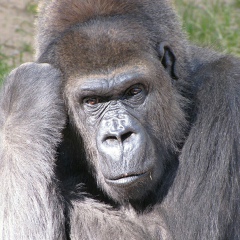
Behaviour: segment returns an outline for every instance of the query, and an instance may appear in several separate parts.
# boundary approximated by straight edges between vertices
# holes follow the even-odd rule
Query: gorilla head
[[[75,124],[83,140],[89,163],[99,186],[112,198],[118,201],[143,199],[148,193],[155,190],[172,163],[176,164],[172,155],[177,152],[177,146],[183,137],[184,132],[185,118],[182,107],[185,103],[184,99],[178,92],[174,85],[181,84],[181,71],[179,71],[177,55],[169,43],[164,41],[164,36],[160,39],[156,39],[154,32],[160,30],[151,28],[152,20],[142,14],[141,16],[128,13],[122,16],[110,15],[108,17],[100,15],[92,19],[69,26],[55,38],[40,57],[40,61],[50,62],[54,59],[53,65],[61,69],[64,74],[65,82],[64,94],[71,121]],[[135,3],[135,11],[140,7]],[[119,7],[118,2],[113,2]],[[104,5],[98,6],[104,9]],[[82,10],[82,5],[78,12]]]
[[[41,0],[37,42],[37,64],[28,64],[17,69],[10,77],[0,94],[0,183],[0,239],[120,239],[177,239],[181,240],[204,239],[240,239],[240,160],[240,123],[240,89],[240,67],[239,59],[195,46],[188,42],[182,32],[169,0]]]
[[[142,198],[149,190],[154,189],[164,173],[170,154],[176,150],[176,140],[180,140],[181,134],[180,130],[184,121],[184,116],[179,105],[178,94],[173,90],[171,76],[174,72],[174,56],[170,49],[160,44],[157,50],[153,51],[146,40],[142,39],[144,29],[139,28],[137,34],[129,27],[124,27],[120,24],[97,20],[86,26],[77,26],[63,36],[56,47],[62,56],[68,55],[69,63],[60,61],[60,66],[66,73],[66,84],[65,97],[71,113],[70,115],[78,128],[86,146],[90,164],[94,167],[98,184],[112,197],[117,200]],[[166,62],[165,69],[161,62]]]

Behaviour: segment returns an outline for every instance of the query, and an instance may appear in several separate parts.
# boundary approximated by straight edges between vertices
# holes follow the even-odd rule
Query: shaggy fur
[[[240,240],[240,110],[240,63],[239,59],[192,45],[187,41],[169,1],[163,0],[41,0],[36,41],[36,63],[21,66],[8,76],[1,92],[0,106],[0,238],[5,240],[24,239],[58,239],[109,240],[113,239],[216,240]],[[101,154],[97,139],[99,132],[104,131],[103,122],[113,117],[117,122],[118,118],[129,119],[133,116],[132,125],[142,126],[141,134],[150,138],[144,139],[139,151],[149,146],[146,164],[157,154],[158,160],[148,178],[129,191],[122,187],[114,188],[106,183],[101,165]],[[129,109],[126,103],[122,105],[117,86],[120,74],[131,74],[136,72],[145,74],[144,82],[147,86],[144,103]],[[117,105],[104,107],[100,117],[95,113],[85,109],[81,95],[81,88],[86,82],[91,86],[99,85],[99,78],[104,84],[100,87],[107,102],[118,101]],[[125,163],[138,171],[141,165],[142,158],[135,160],[136,151],[128,163],[115,161],[108,162],[109,174],[120,169]]]

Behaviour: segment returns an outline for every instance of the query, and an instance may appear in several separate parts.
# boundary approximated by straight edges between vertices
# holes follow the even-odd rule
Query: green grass
[[[38,5],[34,2],[30,2],[28,3],[27,3],[26,7],[26,11],[31,14],[35,14],[33,15],[37,14],[37,9]]]
[[[0,85],[6,75],[8,74],[11,69],[11,67],[5,62],[0,60]]]
[[[190,40],[200,45],[213,47],[216,49],[240,56],[240,0],[202,0],[174,0],[175,5],[178,12],[183,21],[183,26],[188,34]],[[5,56],[0,47],[0,80],[15,66],[15,62],[19,62],[19,59],[15,59],[11,57]],[[24,53],[33,51],[31,46],[24,44],[20,50],[20,62],[24,62]],[[36,14],[37,5],[35,3],[29,2],[26,7],[26,11],[31,14]],[[22,28],[24,32],[24,26]]]
[[[189,36],[189,40],[201,45],[214,47],[215,49],[240,56],[240,0],[231,1],[215,0],[203,0],[199,1],[187,0],[174,0],[176,8],[179,14],[183,21],[183,26]]]
[[[12,53],[7,55],[5,50],[4,49],[5,46],[0,44],[0,84],[4,78],[10,71],[12,69],[16,67],[20,64],[26,61],[26,56],[32,56],[34,52],[33,48],[30,43],[24,42],[19,42],[18,46],[19,45],[18,49],[16,49],[16,53],[12,54]],[[15,31],[17,33],[21,36],[32,34],[32,33],[27,31],[29,31],[29,26],[33,25],[32,24],[31,20],[28,21],[16,22],[17,27]],[[35,1],[31,0],[29,0],[25,7],[25,12],[29,14],[29,16],[32,15],[36,15],[37,11],[37,5]]]
[[[17,67],[17,65],[24,62],[24,55],[28,53],[33,54],[33,49],[31,45],[27,43],[23,43],[21,47],[18,49],[19,53],[15,56],[7,56],[2,50],[0,44],[0,85],[4,78],[10,71],[12,69],[16,67]]]
[[[0,49],[0,83],[1,83],[3,79],[9,71],[10,71],[12,67],[8,62],[8,57],[1,52],[1,46]]]

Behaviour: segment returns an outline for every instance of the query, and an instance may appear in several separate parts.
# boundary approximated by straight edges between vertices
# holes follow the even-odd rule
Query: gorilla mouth
[[[148,175],[148,172],[144,172],[146,173],[138,174],[124,174],[119,177],[112,179],[106,179],[106,182],[111,185],[116,186],[125,186],[136,183],[136,182],[141,180]]]

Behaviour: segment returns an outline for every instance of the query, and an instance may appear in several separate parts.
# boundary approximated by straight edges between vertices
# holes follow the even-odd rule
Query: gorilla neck
[[[151,208],[156,202],[160,203],[164,199],[168,192],[169,188],[170,188],[175,177],[175,174],[178,167],[178,157],[176,153],[169,156],[172,160],[165,167],[166,171],[157,185],[152,189],[147,192],[142,198],[134,200],[130,199],[121,201],[121,199],[115,201],[100,188],[97,184],[92,172],[87,164],[86,157],[83,153],[81,149],[82,142],[72,130],[70,125],[63,132],[64,136],[64,140],[59,147],[58,152],[58,156],[56,172],[62,186],[63,192],[70,192],[68,191],[71,187],[72,196],[65,196],[66,199],[71,198],[81,198],[83,192],[87,192],[93,198],[98,201],[102,202],[111,206],[115,208],[122,206],[129,207],[133,207],[137,212],[141,212],[147,209],[151,209]],[[69,146],[76,146],[77,142],[79,147],[73,148],[69,148]],[[66,159],[65,157],[67,152],[67,157],[71,156],[71,158]]]
[[[178,167],[179,163],[177,154],[176,156],[172,156],[172,162],[165,166],[166,170],[161,180],[154,189],[148,191],[142,198],[138,199],[130,199],[122,201],[120,199],[117,203],[117,201],[112,200],[111,196],[106,195],[96,184],[96,181],[89,181],[92,183],[88,185],[88,192],[90,192],[90,190],[94,198],[95,199],[101,202],[103,202],[110,205],[115,208],[119,208],[121,206],[128,208],[132,208],[138,213],[140,213],[146,211],[151,211],[151,210],[156,203],[160,204],[164,199],[173,183]]]
[[[68,175],[68,179],[67,177],[61,178],[60,174],[60,182],[62,183],[63,193],[64,195],[64,189],[71,189],[73,194],[70,196],[64,196],[67,198],[81,198],[81,193],[86,192],[93,198],[98,201],[109,205],[114,208],[118,208],[122,206],[129,208],[134,208],[136,212],[151,211],[152,207],[157,203],[161,203],[167,194],[170,187],[174,179],[177,168],[176,163],[175,167],[168,167],[169,171],[168,169],[163,177],[164,181],[160,182],[156,187],[156,188],[146,193],[146,194],[142,199],[132,200],[128,200],[116,202],[109,196],[104,193],[97,185],[95,180],[92,175],[88,172],[87,168],[81,168],[75,169],[75,174]]]

